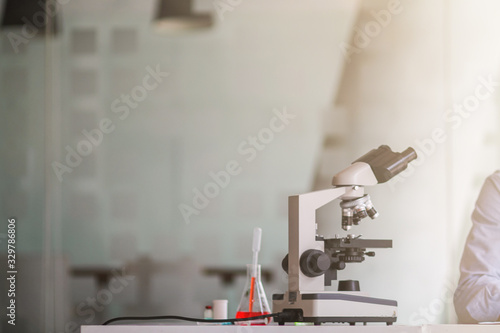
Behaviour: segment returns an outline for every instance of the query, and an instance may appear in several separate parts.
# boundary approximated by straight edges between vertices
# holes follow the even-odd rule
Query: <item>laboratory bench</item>
[[[412,326],[395,325],[391,326],[379,325],[358,325],[354,326],[338,325],[306,326],[295,326],[291,325],[285,326],[272,325],[266,326],[240,326],[236,325],[218,326],[174,325],[111,325],[107,326],[82,326],[81,333],[180,333],[282,333],[325,333],[329,332],[340,333],[432,333],[496,333],[500,332],[500,325],[434,325]]]

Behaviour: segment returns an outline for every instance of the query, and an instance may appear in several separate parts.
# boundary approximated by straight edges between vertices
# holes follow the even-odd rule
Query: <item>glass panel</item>
[[[48,259],[55,259],[45,247],[48,227],[46,222],[48,202],[46,179],[47,163],[45,125],[47,118],[46,107],[47,103],[46,92],[47,87],[45,62],[47,47],[44,34],[39,30],[33,28],[28,37],[22,27],[3,27],[0,36],[0,144],[1,148],[0,169],[0,199],[0,250],[0,305],[3,309],[0,324],[0,331],[38,332],[48,324],[47,319],[53,321],[53,313],[43,313],[49,295],[53,296],[51,285],[45,278],[50,277],[62,283],[61,274],[54,275],[54,269],[47,269]]]

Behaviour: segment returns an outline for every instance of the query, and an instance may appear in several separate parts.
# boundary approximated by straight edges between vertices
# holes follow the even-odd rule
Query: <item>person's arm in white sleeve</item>
[[[475,323],[485,321],[498,321],[500,316],[500,171],[498,171],[487,178],[482,188],[472,215],[472,226],[466,242],[460,266],[461,277],[454,297],[455,309],[460,323]]]

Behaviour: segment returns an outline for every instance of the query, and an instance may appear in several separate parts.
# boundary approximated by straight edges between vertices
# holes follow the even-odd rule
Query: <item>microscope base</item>
[[[388,326],[395,322],[397,318],[397,301],[370,297],[358,293],[348,292],[332,292],[310,293],[298,294],[296,301],[292,304],[288,301],[289,297],[288,292],[285,294],[277,294],[273,295],[273,312],[288,312],[294,314],[290,320],[278,321],[278,324],[283,325],[287,322],[311,322],[317,325],[328,322],[335,322],[348,323],[353,326],[358,322],[366,323],[369,322],[385,322]]]

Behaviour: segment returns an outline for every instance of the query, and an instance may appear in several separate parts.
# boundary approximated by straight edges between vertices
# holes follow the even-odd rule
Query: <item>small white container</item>
[[[213,313],[212,306],[206,306],[204,312],[204,319],[213,319]]]
[[[224,299],[225,300],[213,300],[213,319],[228,319],[228,300]]]

